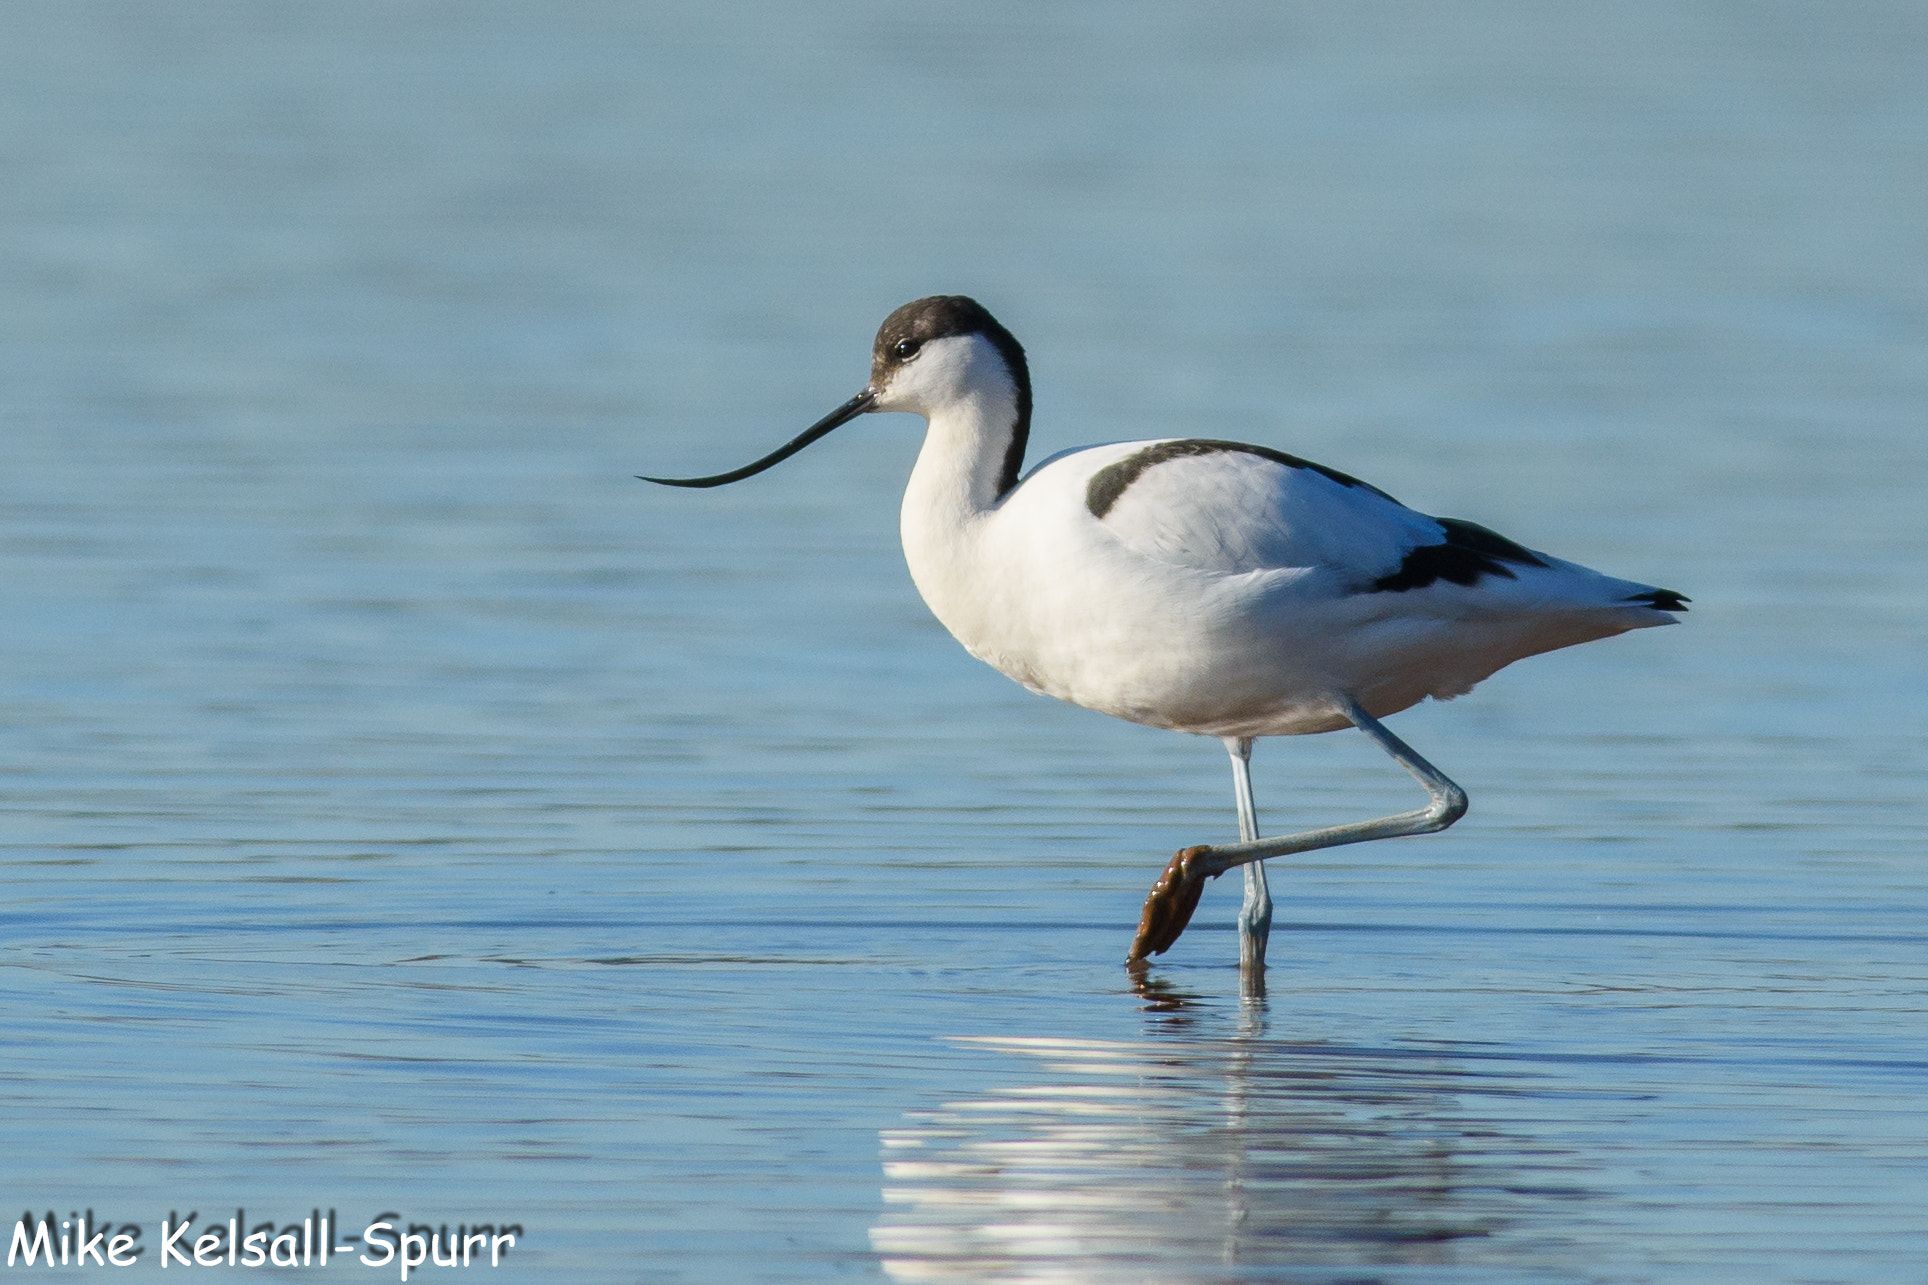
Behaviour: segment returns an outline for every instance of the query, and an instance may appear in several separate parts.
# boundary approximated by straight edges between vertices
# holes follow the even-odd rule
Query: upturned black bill
[[[870,408],[877,394],[868,388],[776,451],[751,463],[731,471],[711,476],[679,479],[636,475],[641,479],[664,485],[691,488],[706,488],[724,485],[751,477],[783,461]]]

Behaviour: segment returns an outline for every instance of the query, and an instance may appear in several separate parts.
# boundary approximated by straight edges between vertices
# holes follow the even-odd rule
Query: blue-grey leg
[[[1245,864],[1243,900],[1238,918],[1241,972],[1246,974],[1263,972],[1273,908],[1262,860]],[[1259,838],[1255,804],[1250,775],[1250,760],[1253,738],[1227,738],[1223,739],[1232,761],[1235,795],[1241,844],[1256,842]]]
[[[1206,879],[1272,857],[1384,838],[1427,833],[1445,829],[1466,813],[1466,793],[1381,724],[1350,697],[1340,697],[1337,702],[1344,715],[1424,786],[1431,798],[1428,807],[1386,817],[1266,839],[1243,839],[1237,844],[1197,846],[1177,853],[1147,899],[1127,962],[1135,964],[1170,947],[1188,923]],[[1234,750],[1235,765],[1242,761]],[[1248,782],[1244,797],[1250,799]]]

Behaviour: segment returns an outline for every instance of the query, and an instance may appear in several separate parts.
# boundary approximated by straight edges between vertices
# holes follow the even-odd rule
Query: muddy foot
[[[1150,955],[1163,953],[1173,945],[1189,923],[1198,903],[1207,876],[1193,870],[1192,858],[1209,850],[1205,845],[1177,851],[1148,896],[1141,914],[1141,921],[1128,955],[1127,965],[1140,963]]]

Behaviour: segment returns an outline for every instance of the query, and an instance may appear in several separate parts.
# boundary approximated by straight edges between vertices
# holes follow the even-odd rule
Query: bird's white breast
[[[1660,620],[1651,612],[1607,607],[1615,595],[1637,587],[1558,561],[1470,587],[1446,584],[1403,592],[1374,592],[1374,581],[1398,566],[1405,551],[1441,540],[1440,524],[1364,486],[1235,451],[1168,460],[1138,478],[1099,517],[1092,508],[1092,477],[1149,446],[1143,442],[1091,447],[1052,458],[1000,501],[982,505],[957,457],[980,440],[971,425],[934,419],[902,510],[904,545],[914,580],[933,612],[970,652],[1033,690],[1135,722],[1214,735],[1296,734],[1345,726],[1336,697],[1350,694],[1380,717],[1431,696],[1456,696],[1513,659]]]
[[[1286,604],[1319,576],[1315,567],[1241,567],[1228,557],[1203,567],[1163,557],[1092,514],[1085,500],[1091,475],[1145,445],[1128,443],[1085,449],[1047,462],[998,505],[971,514],[914,474],[903,511],[904,546],[914,581],[935,614],[970,652],[1030,688],[1105,713],[1158,726],[1207,731],[1240,719],[1302,719],[1309,703],[1321,723],[1329,719],[1330,676],[1319,671],[1317,654],[1294,657]],[[1240,540],[1227,531],[1224,552]]]

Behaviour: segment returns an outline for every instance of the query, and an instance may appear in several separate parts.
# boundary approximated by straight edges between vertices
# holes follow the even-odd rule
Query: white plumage
[[[1453,698],[1517,658],[1673,620],[1686,601],[1674,592],[1618,579],[1527,549],[1473,524],[1419,514],[1364,482],[1269,448],[1200,438],[1118,443],[1064,451],[1018,479],[1030,421],[1030,382],[1021,347],[979,304],[957,295],[905,304],[879,330],[866,390],[775,453],[734,472],[701,479],[649,479],[676,485],[719,485],[758,473],[865,411],[910,411],[929,422],[904,498],[900,526],[915,585],[938,618],[971,653],[1032,690],[1134,722],[1222,738],[1233,754],[1243,842],[1181,851],[1149,901],[1131,959],[1167,949],[1188,920],[1204,878],[1246,865],[1243,961],[1261,967],[1270,906],[1258,860],[1311,847],[1444,827],[1464,810],[1464,794],[1376,722],[1427,697]],[[1252,737],[1324,732],[1357,724],[1426,783],[1435,806],[1418,813],[1278,839],[1258,840],[1246,766]]]

